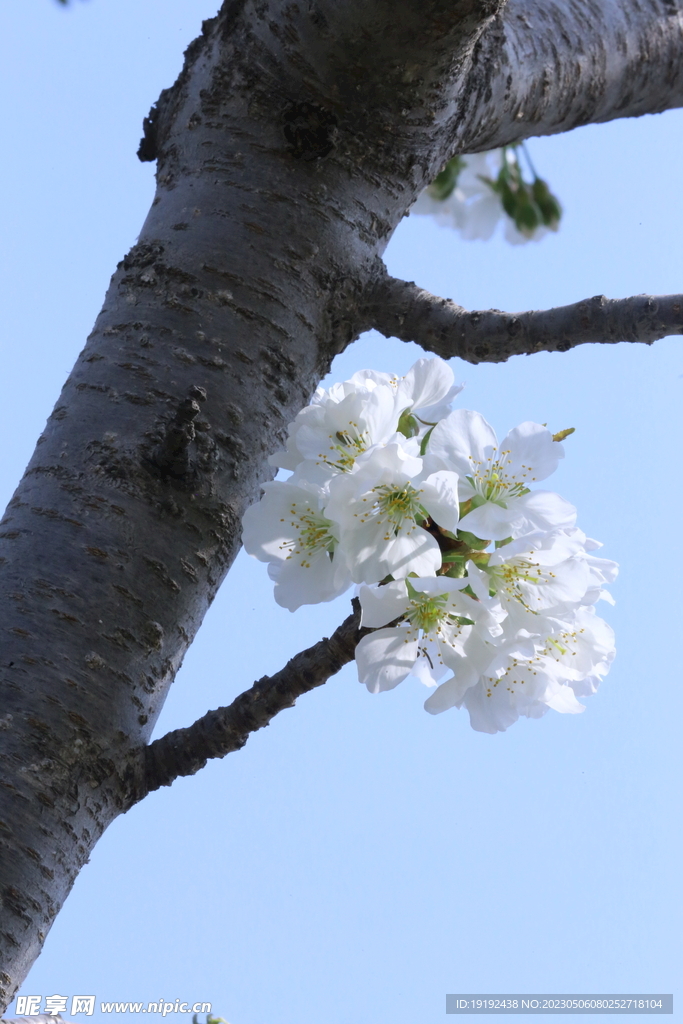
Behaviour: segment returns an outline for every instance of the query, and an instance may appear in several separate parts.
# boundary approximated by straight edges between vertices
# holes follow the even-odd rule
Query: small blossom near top
[[[439,224],[453,228],[466,240],[488,240],[493,234],[499,222],[503,222],[505,240],[514,245],[540,240],[550,231],[557,231],[562,214],[561,206],[545,181],[538,177],[531,164],[526,146],[505,146],[488,152],[456,157],[449,160],[437,177],[421,194],[411,210],[412,214],[433,216]],[[525,178],[519,156],[520,148],[524,151],[532,176],[532,181]]]

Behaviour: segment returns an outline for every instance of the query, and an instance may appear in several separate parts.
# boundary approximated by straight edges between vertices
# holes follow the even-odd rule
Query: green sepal
[[[407,438],[413,437],[419,433],[419,427],[415,418],[407,408],[401,415],[398,422],[397,429],[400,432]]]
[[[447,162],[431,184],[428,187],[428,192],[431,197],[437,200],[442,201],[446,199],[452,194],[456,187],[459,174],[465,163],[461,157],[457,156]]]
[[[424,456],[426,452],[428,443],[432,433],[436,424],[427,431],[427,432],[423,438],[420,447],[420,456]]]
[[[526,188],[520,188],[518,199],[516,212],[514,216],[516,227],[524,234],[531,235],[543,222],[543,217],[539,208],[530,196]]]
[[[490,540],[485,540],[477,537],[473,534],[459,529],[457,537],[458,541],[467,545],[471,549],[477,551],[482,551],[490,544]]]
[[[552,441],[560,442],[575,432],[575,428],[567,428],[556,433],[552,437]]]
[[[495,540],[495,546],[496,550],[507,545],[512,542],[513,537],[509,537],[502,540]]]
[[[444,561],[444,566],[450,566],[447,570],[439,575],[451,578],[464,578],[466,575],[466,556],[458,555],[456,556],[449,556]]]
[[[542,215],[543,223],[552,230],[557,230],[560,221],[562,216],[562,208],[558,200],[551,192],[546,182],[542,179],[536,178],[532,186],[532,192],[533,198]]]
[[[481,506],[486,503],[486,499],[479,494],[476,494],[465,502],[460,504],[460,508],[459,513],[461,519],[468,512]],[[469,482],[474,485],[472,478],[468,478]]]

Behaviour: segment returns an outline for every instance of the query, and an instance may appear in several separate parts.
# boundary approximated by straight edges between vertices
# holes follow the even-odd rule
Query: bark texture
[[[641,295],[619,300],[610,300],[601,295],[572,304],[547,310],[510,313],[497,310],[469,311],[448,299],[437,297],[411,283],[384,276],[379,280],[368,301],[368,323],[386,336],[414,342],[445,359],[457,357],[474,364],[482,362],[503,362],[514,355],[527,355],[539,352],[565,352],[581,344],[632,342],[650,344],[663,337],[683,334],[683,295],[648,296]]]
[[[504,0],[228,0],[187,51],[181,76],[147,116],[140,157],[158,160],[157,193],[138,242],[117,268],[91,336],[73,369],[0,527],[0,685],[2,689],[0,821],[0,1009],[7,1005],[37,955],[54,918],[101,831],[129,804],[124,767],[139,758],[171,682],[239,545],[241,514],[270,473],[265,460],[336,354],[364,327],[364,294],[378,279],[378,260],[400,218],[454,149],[472,150],[538,132],[561,131],[581,123],[682,104],[679,3],[656,0],[581,0],[545,5],[519,0],[501,17]]]
[[[678,0],[510,0],[495,25],[482,36],[476,50],[466,95],[454,95],[455,115],[448,125],[453,152],[471,152],[489,149],[536,135],[554,134],[587,124],[657,112],[680,106],[683,81],[681,49],[683,42],[683,4]]]

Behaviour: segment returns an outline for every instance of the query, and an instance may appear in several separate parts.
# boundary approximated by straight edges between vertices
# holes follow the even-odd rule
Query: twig
[[[360,627],[360,605],[354,598],[352,612],[330,637],[297,654],[277,673],[271,677],[265,676],[236,698],[231,705],[210,711],[188,727],[172,731],[137,752],[127,774],[128,808],[141,800],[150,792],[172,783],[177,777],[196,774],[210,758],[220,758],[243,747],[251,733],[268,725],[273,717],[284,709],[293,707],[299,696],[323,684],[354,658],[356,644],[372,630]]]
[[[366,307],[367,322],[386,336],[414,342],[446,359],[456,356],[471,363],[506,361],[510,356],[540,352],[565,352],[583,343],[638,342],[648,344],[667,336],[683,334],[683,295],[648,296],[641,295],[615,301],[599,295],[570,305],[547,310],[509,313],[496,310],[468,311],[449,300],[435,296],[411,283],[384,275],[375,284]]]

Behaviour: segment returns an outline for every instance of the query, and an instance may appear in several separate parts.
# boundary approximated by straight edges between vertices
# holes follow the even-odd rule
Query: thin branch
[[[208,759],[222,757],[243,747],[252,732],[264,727],[282,710],[293,707],[299,696],[323,684],[354,658],[356,644],[372,630],[360,627],[360,604],[354,599],[352,612],[330,637],[295,655],[282,670],[271,677],[265,676],[236,698],[231,705],[210,711],[188,727],[174,730],[138,751],[124,783],[129,796],[127,809],[161,786],[167,786],[180,776],[192,775],[204,767]]]
[[[509,313],[497,310],[469,311],[449,300],[435,296],[412,283],[384,276],[374,286],[366,308],[367,323],[386,336],[414,342],[446,359],[456,356],[470,363],[505,362],[510,356],[542,352],[565,352],[583,343],[601,343],[636,342],[648,344],[667,336],[683,334],[683,295],[648,296],[640,295],[614,301],[600,295],[569,305],[546,310]]]

